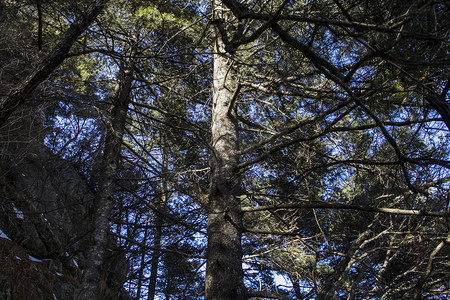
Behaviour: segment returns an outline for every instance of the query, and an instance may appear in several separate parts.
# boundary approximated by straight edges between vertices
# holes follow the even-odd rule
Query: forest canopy
[[[450,296],[450,153],[449,140],[450,118],[450,0],[389,1],[385,0],[218,0],[202,1],[86,0],[80,1],[0,0],[0,229],[11,253],[0,254],[0,281],[6,277],[13,300],[19,283],[12,281],[13,249],[20,249],[40,261],[58,261],[67,287],[58,299],[443,299]],[[41,286],[33,296],[40,300],[56,294],[57,281],[48,279],[49,294]],[[38,267],[47,278],[50,268]]]

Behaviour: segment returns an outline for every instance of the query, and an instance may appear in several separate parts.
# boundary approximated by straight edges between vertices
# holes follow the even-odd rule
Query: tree
[[[4,124],[8,118],[10,114],[14,111],[17,106],[21,105],[34,89],[42,82],[62,63],[72,46],[80,35],[82,34],[101,12],[108,1],[104,0],[105,1],[94,1],[85,13],[80,16],[78,20],[71,25],[58,43],[44,59],[38,65],[27,78],[0,100],[0,108],[1,112],[0,117],[0,126]]]
[[[208,209],[208,233],[206,287],[205,299],[247,299],[246,292],[243,282],[241,237],[242,233],[242,219],[239,207],[239,197],[242,193],[242,188],[237,168],[238,160],[237,154],[238,148],[236,111],[235,102],[239,92],[239,84],[236,79],[233,68],[233,57],[227,55],[226,48],[228,41],[224,27],[231,27],[233,22],[221,3],[216,0],[213,4],[213,20],[216,24],[216,36],[214,48],[213,85],[213,98],[211,140],[211,173]]]
[[[257,142],[238,152],[242,161],[238,166],[250,178],[261,178],[261,183],[272,177],[278,178],[262,190],[253,184],[256,192],[247,194],[257,207],[243,207],[243,211],[270,211],[277,220],[271,225],[279,229],[249,231],[271,234],[315,236],[315,245],[309,242],[309,250],[316,258],[315,274],[320,274],[323,280],[316,275],[307,289],[307,294],[326,299],[334,297],[338,294],[356,295],[359,285],[345,287],[345,275],[337,282],[337,276],[348,274],[358,263],[350,257],[362,250],[349,247],[352,234],[343,230],[354,222],[344,217],[342,230],[334,236],[327,236],[326,231],[336,226],[336,220],[345,216],[340,209],[377,211],[377,206],[394,204],[374,200],[397,196],[402,202],[395,202],[396,207],[424,207],[423,196],[435,204],[438,211],[445,210],[445,201],[439,194],[431,195],[425,191],[431,186],[448,189],[439,183],[447,176],[432,170],[448,167],[448,160],[432,160],[430,156],[424,155],[423,138],[414,134],[419,128],[412,124],[430,124],[434,121],[414,112],[423,96],[387,75],[400,70],[407,79],[419,82],[403,67],[399,66],[400,58],[393,58],[392,53],[406,53],[402,43],[410,43],[410,38],[420,38],[406,30],[427,12],[440,12],[447,4],[434,6],[429,3],[405,5],[380,2],[373,6],[358,0],[346,7],[337,1],[313,1],[307,6],[301,3],[277,2],[262,6],[259,2],[241,3],[234,1],[222,1],[240,21],[248,26],[243,35],[228,42],[227,50],[231,51],[242,45],[251,44],[259,55],[270,52],[275,62],[271,64],[259,57],[260,68],[245,74],[244,87],[254,87],[252,98],[261,103],[258,117],[252,118],[247,112],[256,108],[242,110],[250,120],[238,115],[237,119],[263,136]],[[368,178],[365,170],[386,182],[396,182],[377,196],[376,182],[367,181],[356,184],[352,188],[371,192],[360,198],[354,195],[343,198],[346,186],[354,176]],[[374,229],[374,224],[361,224],[359,219],[355,228],[368,228],[354,241],[362,247],[369,243],[368,234],[383,232]],[[322,181],[323,185],[307,181],[306,190],[300,189],[307,173],[324,170],[316,181]],[[441,82],[442,90],[434,93],[443,99],[447,93],[445,80],[438,76],[433,79]],[[446,112],[430,102],[430,106],[442,117],[434,120],[445,124]],[[306,208],[321,209],[311,217],[295,210]],[[327,271],[319,270],[324,261],[336,261],[335,266]],[[333,256],[333,244],[346,259],[338,260]],[[379,15],[380,11],[405,12],[405,15]],[[313,156],[302,155],[299,145],[305,145]],[[366,266],[360,273],[361,278],[352,278],[354,283],[365,279]],[[418,214],[415,210],[397,210],[401,214]],[[420,172],[438,175],[434,178],[419,176]],[[438,142],[435,146],[446,153],[444,144]],[[403,286],[405,278],[402,273],[396,275]],[[276,40],[282,40],[291,50],[286,50]],[[395,210],[380,208],[379,212],[395,213]],[[245,66],[257,66],[253,61],[245,60]],[[394,171],[385,170],[382,165],[395,166]],[[395,288],[387,288],[385,296],[395,292]],[[405,263],[410,273],[416,266]],[[317,229],[311,228],[307,220],[317,224]],[[445,18],[445,14],[434,14],[435,18]],[[440,61],[442,56],[437,54],[432,60]],[[350,239],[338,241],[339,234]],[[400,23],[388,28],[378,24],[395,24]],[[336,213],[327,213],[328,209],[338,209]],[[406,285],[405,290],[411,291],[414,287]],[[375,66],[380,60],[387,63]],[[435,22],[445,27],[446,22]],[[246,143],[252,134],[246,134]],[[360,200],[363,205],[353,203]],[[436,33],[442,30],[435,27]],[[238,106],[246,107],[244,102]],[[370,251],[363,256],[370,256]]]
[[[89,253],[87,260],[87,265],[83,275],[82,287],[77,299],[96,299],[99,288],[100,273],[103,263],[108,239],[109,219],[113,204],[113,197],[115,190],[115,182],[121,151],[122,141],[125,131],[125,127],[130,97],[134,74],[135,65],[131,57],[121,69],[118,78],[114,92],[111,98],[112,105],[105,143],[100,174],[100,181],[97,190],[95,204],[93,241],[94,239],[94,243]],[[130,57],[136,55],[138,47],[138,34],[140,29],[138,26],[131,41],[130,50]]]

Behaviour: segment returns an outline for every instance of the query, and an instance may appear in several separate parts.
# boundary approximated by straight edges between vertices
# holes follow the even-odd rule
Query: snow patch
[[[3,239],[11,240],[4,232],[0,229],[0,238],[5,238]]]
[[[13,205],[13,208],[16,214],[16,217],[19,219],[24,219],[24,216],[22,211],[18,209]]]
[[[75,259],[72,258],[72,261],[76,268],[79,268],[79,266]]]
[[[28,255],[28,257],[31,261],[38,262],[42,262],[42,260],[36,258],[30,255]]]

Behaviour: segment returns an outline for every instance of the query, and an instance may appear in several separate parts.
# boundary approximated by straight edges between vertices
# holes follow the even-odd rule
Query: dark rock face
[[[88,211],[93,204],[94,195],[88,188],[86,184],[70,164],[56,156],[43,146],[35,145],[29,145],[28,151],[5,152],[0,161],[0,167],[4,174],[3,178],[0,182],[2,188],[0,195],[3,205],[2,215],[5,211],[7,216],[0,218],[0,228],[12,239],[31,251],[30,254],[38,258],[47,258],[55,255],[58,251],[65,250],[72,253],[76,253],[81,250],[81,243],[87,239],[81,238],[87,235],[90,230],[90,223]]]
[[[79,287],[85,257],[91,242],[92,225],[90,215],[95,195],[86,182],[68,162],[53,154],[50,150],[38,143],[27,141],[27,143],[8,144],[5,148],[0,144],[0,228],[11,240],[0,238],[5,245],[0,256],[0,299],[48,299],[69,300],[74,299]],[[102,279],[104,289],[101,293],[104,299],[127,299],[122,287],[128,268],[128,263],[124,256],[114,245],[112,238],[109,251],[111,257],[105,264],[105,272]],[[25,284],[31,287],[22,288]]]
[[[11,299],[11,284],[9,278],[1,274],[0,275],[0,300],[7,300]]]

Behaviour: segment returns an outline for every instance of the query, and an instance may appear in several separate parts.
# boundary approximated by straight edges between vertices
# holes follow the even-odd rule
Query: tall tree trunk
[[[148,300],[154,300],[156,295],[156,286],[158,275],[158,268],[160,255],[160,251],[156,250],[153,250],[152,260],[151,265],[151,270],[148,289]],[[161,248],[162,227],[161,229],[162,221],[162,217],[157,213],[155,224],[153,242],[153,246],[156,248]]]
[[[242,219],[239,198],[242,189],[237,167],[238,160],[236,154],[238,148],[236,114],[233,101],[236,85],[236,79],[231,68],[232,60],[225,52],[225,44],[223,35],[217,34],[215,45],[213,76],[212,140],[210,191],[208,210],[208,246],[206,254],[207,262],[205,291],[207,300],[217,299],[224,300],[231,299],[235,300],[246,299],[246,291],[243,281],[241,236],[242,232]],[[214,1],[214,12],[216,20],[222,21],[225,14],[229,13],[218,1]]]
[[[155,218],[154,227],[154,236],[153,245],[154,247],[151,266],[151,271],[149,284],[148,291],[148,300],[154,300],[156,295],[156,287],[158,276],[158,270],[159,262],[161,255],[161,251],[155,250],[161,248],[162,231],[162,227],[164,220],[164,216],[160,212],[164,211],[165,206],[168,200],[168,182],[167,178],[168,166],[168,161],[169,157],[168,152],[167,138],[166,137],[165,129],[164,127],[161,133],[162,139],[162,148],[161,187],[161,196],[156,204]],[[168,130],[170,128],[165,128]]]
[[[56,46],[52,50],[24,81],[16,87],[6,96],[0,100],[0,126],[4,125],[6,121],[14,110],[24,102],[26,97],[32,93],[38,85],[48,78],[48,77],[64,60],[70,49],[79,36],[83,33],[101,12],[106,4],[109,0],[95,0],[90,7],[88,11],[84,14],[75,22],[70,26]]]
[[[127,115],[134,70],[134,63],[129,59],[120,73],[113,97],[113,102],[110,115],[110,121],[108,125],[100,174],[100,179],[95,201],[94,214],[94,221],[93,244],[88,254],[86,266],[83,277],[81,289],[77,299],[81,300],[92,299],[97,299],[97,295],[100,289],[99,285],[100,281],[101,267],[104,261],[108,239],[109,219],[113,203],[113,197],[116,185],[115,180],[119,163],[122,140],[125,129],[125,123]],[[137,47],[136,41],[131,50],[131,58],[135,54]]]
[[[145,249],[144,248],[141,254],[140,264],[140,268],[138,274],[138,282],[137,286],[136,299],[140,299],[142,289],[142,285],[145,278],[144,275],[144,270],[146,266],[146,258],[147,254]],[[144,232],[144,241],[146,241],[148,236],[148,231],[150,231],[146,228]]]

